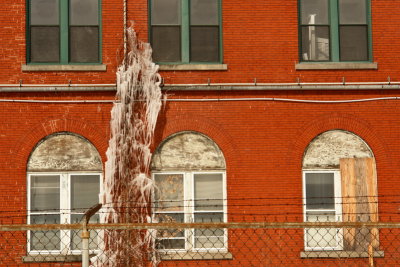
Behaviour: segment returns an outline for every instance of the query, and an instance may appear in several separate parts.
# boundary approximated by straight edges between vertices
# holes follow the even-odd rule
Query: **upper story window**
[[[371,35],[369,9],[369,0],[300,0],[300,31],[301,48],[300,61],[330,61],[334,62],[357,61],[370,61],[372,57],[370,37]]]
[[[33,63],[68,64],[73,63],[100,63],[100,57],[100,0],[28,0],[29,15],[28,20],[28,43],[27,56],[28,62]]]
[[[99,202],[99,196],[102,173],[102,163],[99,155],[95,147],[82,137],[68,133],[61,133],[48,136],[38,144],[31,154],[27,167],[28,203],[28,224],[52,224],[79,223],[84,213],[91,207]],[[80,230],[50,230],[48,231],[29,231],[28,236],[28,250],[30,254],[78,254],[81,250]],[[96,231],[91,229],[90,249],[93,251],[97,249],[99,242]],[[91,222],[97,222],[100,217],[96,214],[91,218]]]
[[[171,63],[206,63],[220,62],[221,58],[221,42],[220,38],[221,34],[220,19],[220,0],[151,0],[151,41],[153,49],[153,58],[156,62]]]

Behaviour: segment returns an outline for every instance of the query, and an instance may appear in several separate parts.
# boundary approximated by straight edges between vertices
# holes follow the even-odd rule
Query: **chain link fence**
[[[89,266],[400,266],[400,222],[359,222],[355,223],[331,222],[254,222],[202,223],[177,223],[173,222],[134,224],[89,224],[90,239],[89,246],[90,261]],[[39,224],[33,225],[0,225],[0,266],[82,266],[82,224]],[[136,255],[122,255],[103,246],[106,238],[113,238],[116,244],[113,249],[118,249],[118,242],[128,242],[132,247],[132,252]],[[150,242],[138,242],[138,236],[143,240],[150,240]],[[117,236],[124,236],[123,241]]]

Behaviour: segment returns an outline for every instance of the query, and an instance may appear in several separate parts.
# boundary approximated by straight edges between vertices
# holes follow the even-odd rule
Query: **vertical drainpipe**
[[[124,55],[123,53],[124,58],[126,57],[127,49],[127,0],[123,0],[123,35],[124,51]]]

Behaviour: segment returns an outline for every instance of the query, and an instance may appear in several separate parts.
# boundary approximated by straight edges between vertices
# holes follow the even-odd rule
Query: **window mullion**
[[[187,200],[185,204],[185,221],[189,223],[195,222],[194,221],[194,198],[193,177],[193,173],[185,173],[184,188],[184,196],[185,200]],[[185,244],[186,249],[192,249],[194,246],[194,229],[186,229],[186,246]]]
[[[190,14],[190,7],[189,0],[181,0],[181,19],[182,17],[181,26],[181,44],[182,48],[181,55],[183,64],[184,63],[189,63],[190,59],[190,48],[189,50],[190,44]]]
[[[343,221],[342,216],[342,195],[341,193],[342,189],[341,184],[341,180],[340,171],[335,171],[334,174],[334,181],[335,189],[334,187],[335,193],[335,206],[336,220],[339,221]]]
[[[331,51],[331,61],[336,62],[340,61],[339,56],[340,51],[339,46],[339,15],[338,4],[338,0],[331,0],[330,3],[329,7],[330,23],[330,31],[331,39],[330,43]]]
[[[62,173],[60,179],[61,177],[60,192],[60,222],[61,224],[65,224],[70,223],[70,188],[69,175],[66,173]],[[69,252],[70,248],[70,231],[68,230],[61,230],[61,234],[60,238],[61,240],[60,248],[62,253],[65,254]]]
[[[368,0],[366,0],[367,16],[367,21],[368,39],[368,60],[371,61],[373,60],[372,55],[373,57],[372,50],[372,36],[371,23],[372,19],[371,14],[371,10],[370,1]]]
[[[61,0],[60,3],[60,63],[63,64],[68,64],[69,50],[69,11],[69,1],[67,0]]]

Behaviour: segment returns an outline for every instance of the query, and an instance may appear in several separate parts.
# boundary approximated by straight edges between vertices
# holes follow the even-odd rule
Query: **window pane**
[[[216,0],[191,0],[190,3],[191,7],[190,8],[191,16],[190,14],[191,25],[218,25],[219,23],[218,6],[218,1]]]
[[[153,57],[154,61],[159,62],[176,62],[181,61],[181,36],[180,27],[172,26],[152,26],[152,39]]]
[[[367,26],[340,26],[340,61],[364,61],[368,60],[368,47]]]
[[[224,214],[222,213],[199,213],[201,214],[196,214],[194,215],[194,219],[196,223],[220,223],[224,222]],[[223,236],[224,234],[224,230],[220,228],[209,228],[207,229],[195,229],[195,236]]]
[[[183,185],[184,180],[182,174],[154,174],[155,183],[157,188],[155,191],[155,206],[156,210],[161,211],[183,211],[184,187],[184,183]]]
[[[100,180],[100,175],[71,175],[71,206],[72,212],[86,212],[86,210],[99,202]]]
[[[339,15],[341,24],[366,24],[366,1],[364,0],[339,0],[339,9],[340,13]]]
[[[334,173],[306,173],[306,209],[335,209],[334,181]]]
[[[332,228],[307,228],[309,229],[305,229],[306,233],[307,247],[320,248],[334,248],[338,246],[338,240],[339,236],[337,232],[338,229]]]
[[[33,25],[58,25],[59,23],[59,1],[57,0],[31,0],[30,3],[30,24]]]
[[[70,62],[99,62],[99,41],[98,26],[92,27],[70,27]]]
[[[338,229],[334,228],[308,228],[310,229],[305,229],[306,233],[307,247],[322,247],[320,248],[329,247],[337,247],[339,244],[339,240]],[[335,222],[335,212],[314,213],[316,212],[307,212],[306,217],[307,215],[306,221],[311,222]]]
[[[60,250],[60,230],[51,230],[47,231],[30,231],[30,250]],[[60,224],[60,215],[30,215],[30,224]]]
[[[31,211],[48,211],[59,212],[60,206],[60,178],[57,174],[52,176],[31,176]]]
[[[152,6],[151,15],[152,25],[180,25],[181,18],[180,17],[181,6],[180,5],[181,0],[153,0],[152,2]]]
[[[174,222],[179,223],[183,223],[184,221],[184,214],[182,213],[162,213],[160,214],[156,214],[157,220],[161,223],[172,223]],[[157,238],[171,238],[184,237],[185,230],[183,229],[161,229],[157,231]]]
[[[330,55],[329,26],[302,26],[302,61],[324,61],[329,60]]]
[[[195,210],[223,210],[223,187],[222,174],[194,174],[194,190],[195,206]],[[202,198],[204,200],[198,200]]]
[[[185,239],[161,239],[156,241],[156,249],[184,249],[185,247]]]
[[[190,43],[190,49],[191,61],[198,62],[219,62],[219,26],[212,26],[206,27],[208,26],[200,27],[199,26],[193,27],[192,25],[190,32],[191,36]]]
[[[40,27],[34,26],[36,27],[31,27],[31,33],[30,31],[31,36],[30,51],[31,62],[59,62],[59,27]]]
[[[70,0],[70,25],[98,25],[98,0]]]
[[[304,24],[328,24],[329,22],[328,9],[328,0],[302,0],[301,3],[301,23]]]
[[[72,230],[71,233],[71,241],[70,248],[73,250],[81,250],[82,246],[81,230]],[[99,239],[98,235],[98,231],[94,230],[90,230],[89,248],[90,250],[94,250],[98,249]],[[80,223],[83,214],[72,214],[71,217],[71,223]],[[96,214],[90,218],[90,223],[99,223],[99,216],[100,215]]]
[[[209,236],[207,237],[196,237],[195,240],[195,248],[223,248],[224,246],[224,239],[223,237],[219,237]]]

